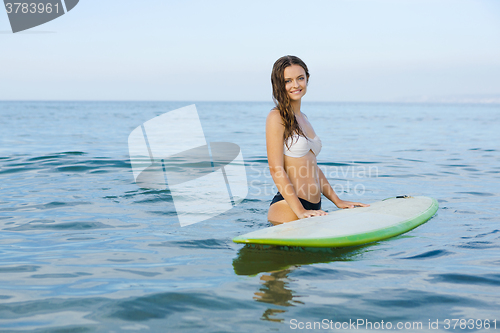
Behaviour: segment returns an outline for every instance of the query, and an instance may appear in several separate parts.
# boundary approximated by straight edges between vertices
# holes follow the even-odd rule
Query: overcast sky
[[[0,100],[171,100],[194,101],[271,101],[270,71],[274,61],[282,55],[291,54],[301,57],[309,66],[311,76],[307,101],[392,101],[423,96],[500,95],[500,0],[380,0],[268,1],[110,0],[81,0],[74,9],[56,20],[20,33],[12,34],[6,12],[0,12]]]

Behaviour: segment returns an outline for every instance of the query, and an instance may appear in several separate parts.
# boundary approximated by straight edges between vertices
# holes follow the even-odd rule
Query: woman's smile
[[[306,91],[307,83],[307,79],[305,71],[301,66],[297,65],[292,65],[286,68],[285,68],[284,72],[285,88],[289,95],[291,99],[296,100],[301,99],[305,95]]]

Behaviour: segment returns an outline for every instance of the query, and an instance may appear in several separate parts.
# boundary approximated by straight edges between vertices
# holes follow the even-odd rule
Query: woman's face
[[[291,100],[299,100],[305,95],[307,88],[307,79],[305,71],[300,65],[293,65],[286,67],[284,71],[285,87],[288,94]]]

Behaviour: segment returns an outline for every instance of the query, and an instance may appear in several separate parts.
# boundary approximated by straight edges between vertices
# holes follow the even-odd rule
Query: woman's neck
[[[294,113],[294,114],[298,115],[301,114],[301,100],[296,100],[298,101],[291,101],[291,103],[290,104]]]

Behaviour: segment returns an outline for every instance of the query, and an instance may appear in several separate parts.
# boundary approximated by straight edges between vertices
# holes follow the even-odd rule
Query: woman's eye
[[[302,77],[300,77],[299,80],[304,80],[304,78]]]

